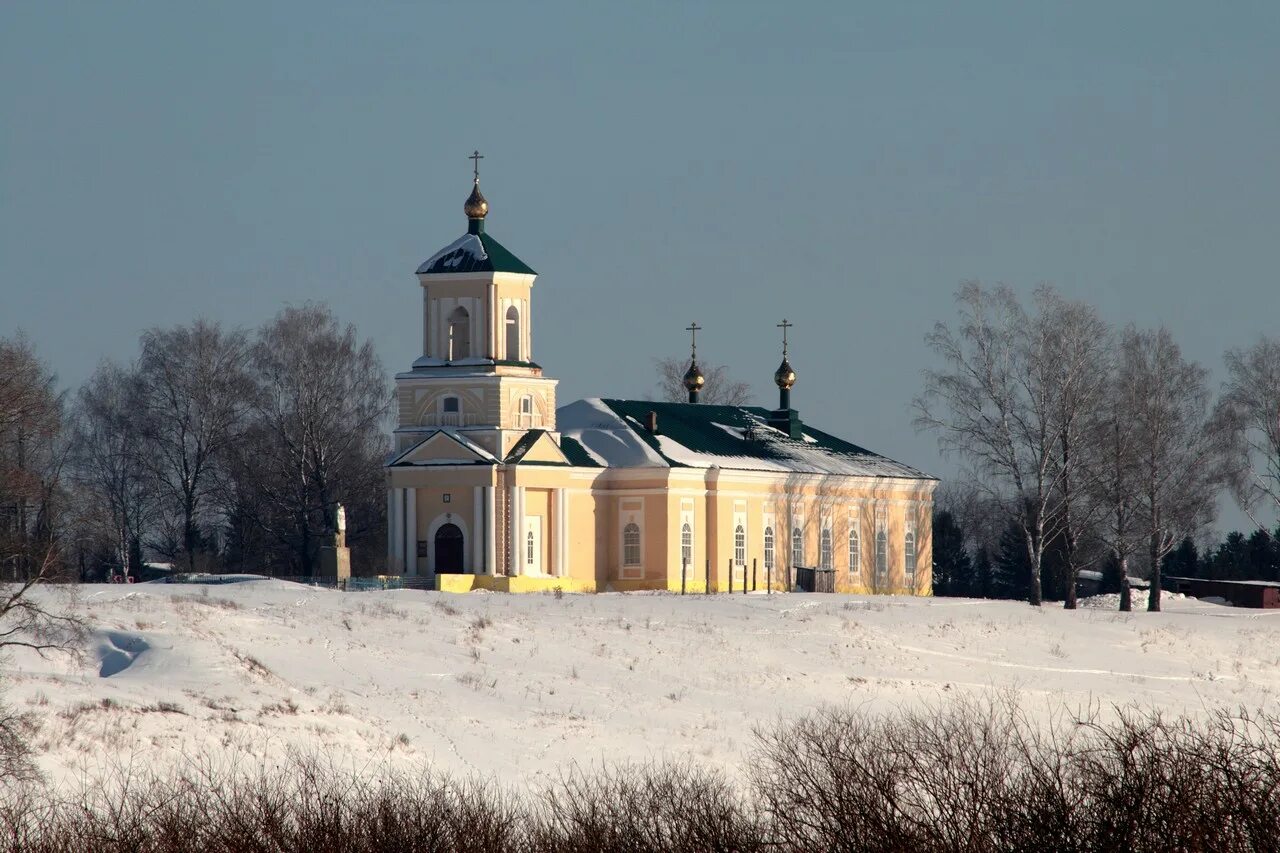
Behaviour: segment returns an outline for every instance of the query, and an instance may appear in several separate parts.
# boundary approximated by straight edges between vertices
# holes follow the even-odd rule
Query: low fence
[[[431,578],[392,576],[354,577],[343,579],[319,576],[254,575],[236,574],[232,575],[198,574],[190,575],[176,574],[156,580],[160,583],[179,583],[209,585],[220,585],[250,582],[261,580],[280,580],[320,588],[351,592],[411,589],[434,590],[436,585]]]

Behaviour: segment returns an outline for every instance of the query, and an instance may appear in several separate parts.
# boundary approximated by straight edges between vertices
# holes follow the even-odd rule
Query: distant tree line
[[[1276,537],[1266,531],[1264,518],[1280,515],[1280,340],[1263,337],[1250,347],[1225,353],[1226,380],[1215,400],[1205,368],[1184,358],[1168,329],[1111,328],[1091,305],[1066,299],[1049,286],[1038,287],[1028,307],[1007,287],[988,288],[970,281],[957,291],[958,318],[952,324],[938,323],[926,339],[939,364],[926,372],[924,392],[916,399],[917,426],[937,433],[940,447],[966,464],[965,477],[939,492],[934,523],[935,593],[1024,599],[1037,606],[1049,598],[1074,609],[1080,570],[1101,572],[1103,590],[1120,592],[1120,609],[1131,609],[1130,576],[1149,580],[1148,609],[1159,610],[1163,573],[1275,579]],[[1195,546],[1216,519],[1217,499],[1227,489],[1258,527],[1251,537],[1237,532],[1201,557]]]
[[[64,577],[101,581],[113,575],[141,576],[145,561],[169,562],[178,571],[235,571],[310,576],[315,572],[319,547],[329,541],[339,501],[347,507],[348,539],[357,569],[378,566],[385,542],[385,494],[381,468],[388,447],[384,423],[391,401],[388,378],[372,347],[322,305],[286,308],[255,331],[229,330],[207,321],[145,331],[136,358],[126,365],[105,360],[73,395],[58,392],[55,378],[26,339],[0,340],[0,553],[4,580],[25,580],[50,561]]]

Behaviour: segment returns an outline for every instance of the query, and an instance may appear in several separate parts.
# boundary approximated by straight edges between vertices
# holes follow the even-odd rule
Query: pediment
[[[506,463],[517,464],[536,463],[558,465],[572,465],[564,453],[548,432],[541,430],[532,430],[513,447],[506,459]]]
[[[442,430],[433,433],[403,453],[390,464],[394,466],[423,465],[450,465],[491,464],[496,461],[492,456],[476,445],[449,432]]]

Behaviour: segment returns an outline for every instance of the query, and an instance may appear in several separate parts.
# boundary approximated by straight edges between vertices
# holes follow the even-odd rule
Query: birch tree
[[[1062,430],[1056,388],[1058,378],[1051,324],[1042,317],[1028,317],[1011,289],[1002,285],[988,291],[974,281],[960,287],[956,297],[960,318],[955,329],[940,321],[925,340],[943,362],[943,369],[925,371],[925,391],[915,402],[917,427],[936,431],[943,451],[957,453],[971,465],[975,480],[994,497],[1009,500],[1027,552],[1029,604],[1042,604],[1041,569],[1045,547],[1061,520],[1060,486],[1063,469],[1059,457]]]
[[[72,460],[76,485],[96,511],[92,516],[99,520],[118,563],[126,573],[136,577],[142,566],[134,564],[155,509],[153,483],[145,457],[146,450],[138,416],[140,389],[137,375],[113,363],[104,362],[78,392],[74,416]]]
[[[15,579],[29,580],[39,574],[43,554],[52,544],[58,478],[66,446],[60,442],[63,423],[63,397],[56,389],[56,377],[37,356],[34,348],[23,336],[10,339],[0,338],[0,553]]]
[[[1193,534],[1212,521],[1222,476],[1220,431],[1211,419],[1206,369],[1184,359],[1167,328],[1141,332],[1130,325],[1122,337],[1122,369],[1131,373],[1121,379],[1133,391],[1133,441],[1136,448],[1134,483],[1138,519],[1146,539],[1151,576],[1148,611],[1161,610],[1161,560],[1185,537]]]
[[[1225,356],[1227,379],[1217,410],[1217,422],[1224,431],[1227,444],[1230,485],[1239,505],[1260,529],[1266,529],[1266,523],[1259,518],[1260,511],[1280,518],[1280,339],[1263,337],[1248,349],[1230,349]]]
[[[1139,449],[1137,431],[1137,415],[1142,397],[1140,364],[1134,362],[1140,350],[1130,340],[1134,332],[1131,328],[1124,331],[1113,368],[1106,377],[1106,391],[1099,407],[1099,415],[1093,424],[1093,453],[1086,457],[1085,491],[1096,513],[1092,530],[1105,545],[1120,568],[1121,582],[1120,611],[1132,610],[1129,557],[1138,550],[1138,489]]]
[[[1043,341],[1048,358],[1044,373],[1048,381],[1048,395],[1057,409],[1055,418],[1058,434],[1058,450],[1054,465],[1060,500],[1060,527],[1067,572],[1064,606],[1068,609],[1076,608],[1076,585],[1081,563],[1081,531],[1091,525],[1096,505],[1087,500],[1089,475],[1097,468],[1089,464],[1090,457],[1099,450],[1093,440],[1107,384],[1111,347],[1110,330],[1093,306],[1064,299],[1049,287],[1037,291],[1036,338]]]
[[[242,331],[224,332],[217,323],[198,320],[190,326],[150,330],[143,335],[139,365],[139,412],[148,446],[145,454],[161,490],[166,494],[180,524],[180,549],[189,570],[195,571],[200,522],[204,521],[217,490],[217,467],[228,450],[241,436],[251,394],[247,369],[248,343]]]
[[[235,483],[237,505],[250,509],[265,536],[286,553],[289,563],[303,575],[313,574],[317,551],[325,535],[335,528],[335,502],[352,503],[347,496],[377,491],[381,507],[381,461],[387,448],[381,426],[392,402],[387,377],[370,341],[360,341],[353,325],[342,326],[326,306],[287,307],[259,331],[251,352],[257,391],[253,398],[252,424],[238,455]],[[363,523],[358,513],[353,513],[353,523]]]

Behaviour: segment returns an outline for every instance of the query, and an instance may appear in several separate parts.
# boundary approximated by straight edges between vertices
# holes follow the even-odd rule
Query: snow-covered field
[[[1027,714],[1046,718],[1063,710],[1131,703],[1194,715],[1214,707],[1271,707],[1280,688],[1280,611],[1238,610],[1188,599],[1170,599],[1163,614],[1035,608],[1012,602],[828,595],[679,596],[664,594],[541,595],[445,594],[416,591],[338,593],[267,579],[227,585],[85,586],[78,604],[96,630],[84,664],[15,654],[3,664],[6,701],[40,716],[40,764],[56,782],[125,762],[156,768],[194,756],[272,762],[291,747],[323,751],[349,766],[421,764],[519,781],[557,774],[565,765],[675,757],[732,770],[751,747],[751,728],[831,703],[882,709],[947,703],[955,695],[1014,691]]]

